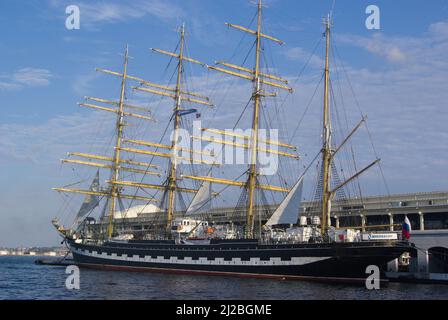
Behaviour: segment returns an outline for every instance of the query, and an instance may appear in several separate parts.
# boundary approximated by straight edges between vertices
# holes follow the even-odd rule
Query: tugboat
[[[86,198],[70,232],[56,224],[67,243],[77,265],[88,268],[183,274],[307,280],[344,281],[365,279],[367,266],[377,265],[384,274],[388,262],[414,249],[411,243],[398,240],[396,233],[365,242],[358,231],[337,229],[331,226],[331,205],[337,193],[372,167],[378,164],[377,160],[345,181],[336,185],[332,179],[332,170],[336,156],[362,124],[365,118],[339,146],[334,146],[330,116],[330,73],[331,15],[325,21],[326,51],[324,81],[322,169],[319,187],[322,217],[306,217],[300,210],[304,177],[297,174],[298,180],[290,189],[262,184],[258,158],[261,152],[298,160],[297,147],[284,143],[263,139],[259,135],[263,100],[277,95],[267,91],[271,89],[292,92],[287,80],[275,75],[266,73],[262,67],[263,45],[265,40],[283,45],[281,40],[264,33],[262,25],[263,2],[259,0],[257,10],[257,26],[255,30],[228,23],[229,28],[236,29],[254,37],[255,64],[253,69],[224,62],[209,66],[185,55],[185,28],[181,27],[178,53],[156,49],[152,51],[168,56],[177,62],[177,80],[175,88],[156,84],[128,74],[128,49],[126,48],[123,73],[100,69],[97,70],[120,78],[122,83],[119,102],[89,97],[81,106],[117,114],[115,153],[112,157],[75,153],[71,153],[72,157],[99,161],[103,163],[69,159],[62,162],[111,170],[108,187],[100,189],[98,174],[89,190],[58,188],[57,192],[85,194]],[[197,160],[197,151],[186,150],[178,145],[178,133],[185,116],[196,113],[197,109],[185,109],[185,103],[211,107],[210,100],[205,96],[187,91],[183,85],[185,63],[198,64],[211,70],[252,82],[251,102],[253,106],[252,136],[231,135],[232,141],[241,137],[245,144],[211,139],[213,142],[250,151],[251,158],[246,181],[229,180],[214,178],[211,174],[216,163]],[[173,99],[174,109],[170,120],[174,125],[174,137],[171,145],[135,140],[124,139],[125,119],[153,120],[151,116],[135,113],[128,110],[145,110],[144,108],[130,105],[126,100],[126,91],[129,80],[138,83],[134,90]],[[160,213],[166,226],[149,232],[145,237],[135,238],[117,234],[115,214],[118,204],[124,213],[123,199],[132,202],[161,203]],[[220,225],[199,217],[207,216],[208,205],[214,197],[211,184],[240,188],[245,191],[244,202],[246,209],[246,223],[242,225],[232,224]],[[264,191],[285,193],[285,197],[266,223],[256,224],[259,196]],[[134,160],[136,155],[150,159],[156,157],[170,160],[163,184],[148,184],[140,177],[137,182],[124,181],[122,172],[140,174],[144,177],[161,175],[149,169],[157,169],[150,160]],[[106,203],[99,219],[101,226],[107,225],[107,230],[99,228],[100,232],[89,236],[80,231],[86,218],[104,199]],[[181,174],[179,160],[188,160],[193,165],[210,165],[209,174],[202,176]],[[175,219],[176,203],[183,193],[195,195],[182,219]],[[137,192],[125,193],[124,188],[162,192],[162,197],[137,196]],[[199,189],[180,187],[183,181],[202,182]],[[131,148],[126,145],[169,150],[170,154]],[[178,157],[179,151],[185,151],[192,156],[187,159]],[[202,130],[227,135],[224,131],[209,129]],[[124,153],[133,157],[123,158]],[[211,141],[203,137],[201,141]]]

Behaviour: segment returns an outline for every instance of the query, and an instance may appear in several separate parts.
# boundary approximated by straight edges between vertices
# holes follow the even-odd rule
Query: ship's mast
[[[323,146],[322,150],[323,164],[323,168],[322,173],[323,177],[322,198],[322,210],[321,233],[323,239],[326,239],[328,235],[328,230],[331,225],[331,212],[333,199],[337,191],[343,188],[376,165],[382,160],[379,159],[372,162],[372,163],[332,189],[331,182],[332,163],[333,163],[335,157],[350,140],[359,129],[366,121],[366,117],[363,117],[357,125],[342,142],[335,148],[332,147],[332,129],[330,111],[329,91],[330,89],[330,63],[331,29],[331,14],[329,14],[325,20],[326,32],[325,30],[326,44],[325,69],[324,81],[325,79],[324,96],[323,125]]]
[[[113,165],[111,181],[111,188],[110,199],[109,214],[108,237],[111,238],[113,234],[113,229],[114,215],[116,207],[116,202],[119,195],[119,186],[116,184],[119,180],[121,156],[121,148],[123,135],[124,119],[124,114],[125,94],[127,78],[128,57],[128,46],[126,46],[124,61],[123,75],[122,80],[120,97],[119,104],[119,109],[117,115],[117,137],[115,147],[114,161]]]
[[[297,151],[296,147],[278,141],[266,140],[261,140],[259,136],[261,100],[262,97],[276,97],[278,92],[266,92],[261,86],[289,91],[293,91],[287,80],[275,75],[266,73],[261,71],[262,40],[268,40],[283,46],[283,41],[267,34],[263,33],[262,26],[262,0],[258,0],[257,13],[258,18],[256,31],[236,24],[226,23],[228,27],[250,34],[256,38],[255,63],[254,68],[249,68],[221,61],[216,62],[216,66],[207,66],[209,69],[242,79],[248,80],[253,83],[252,97],[254,104],[252,127],[252,136],[238,135],[233,135],[221,130],[207,129],[203,129],[204,132],[222,134],[233,139],[238,138],[244,138],[245,144],[238,143],[204,137],[200,140],[208,141],[224,145],[228,145],[248,150],[250,157],[250,162],[247,181],[238,181],[222,179],[218,179],[210,177],[201,177],[183,176],[183,178],[199,181],[204,181],[231,186],[245,188],[248,193],[248,202],[246,212],[246,238],[254,238],[254,219],[256,207],[256,190],[260,190],[289,193],[290,189],[283,188],[269,185],[261,185],[258,180],[258,152],[262,152],[295,159],[299,159],[298,155],[276,150],[269,148],[260,147],[261,143],[280,147]]]
[[[323,161],[323,179],[322,202],[322,212],[321,231],[324,238],[326,237],[328,226],[330,225],[331,203],[332,202],[331,195],[331,163],[332,159],[331,138],[331,125],[329,105],[329,96],[330,74],[329,65],[330,61],[329,57],[331,29],[330,15],[325,20],[326,32],[325,30],[326,42],[325,74],[324,95],[323,126],[323,147],[322,151]]]
[[[175,207],[175,200],[177,185],[177,159],[176,155],[177,149],[178,132],[180,128],[181,117],[180,113],[181,109],[181,86],[183,71],[183,59],[184,55],[185,35],[185,25],[182,25],[180,33],[181,34],[180,45],[179,57],[178,62],[177,77],[175,98],[174,119],[174,137],[172,145],[173,156],[171,162],[171,166],[169,180],[169,200],[167,214],[167,231],[171,228]]]
[[[182,83],[184,72],[184,62],[206,66],[203,62],[185,56],[185,25],[182,25],[180,32],[179,52],[170,52],[159,49],[153,49],[151,51],[168,56],[177,60],[177,79],[175,87],[171,87],[148,82],[140,82],[141,86],[132,88],[135,90],[164,97],[172,98],[175,104],[171,121],[174,120],[174,131],[172,145],[166,145],[147,141],[131,140],[125,141],[131,144],[153,148],[170,150],[170,153],[156,152],[137,149],[124,149],[128,152],[170,159],[169,171],[167,181],[163,186],[158,185],[140,184],[122,181],[119,184],[127,186],[164,191],[164,195],[168,194],[168,201],[166,211],[167,219],[166,230],[169,234],[175,211],[176,195],[177,192],[195,194],[199,191],[194,189],[180,188],[178,185],[178,160],[185,161],[197,164],[213,165],[213,163],[195,159],[194,154],[204,154],[201,152],[186,149],[178,146],[179,131],[181,127],[181,119],[184,114],[194,113],[196,109],[188,110],[183,110],[183,102],[187,102],[204,106],[212,107],[209,98],[200,94],[186,91],[182,87]],[[180,151],[191,154],[190,158],[180,157],[176,154]]]
[[[255,59],[254,82],[253,98],[254,100],[254,108],[252,128],[251,163],[249,173],[249,200],[247,214],[247,238],[254,238],[254,222],[255,200],[256,184],[257,182],[258,168],[257,164],[258,160],[258,141],[260,104],[261,100],[260,87],[260,65],[261,43],[261,34],[262,12],[262,0],[259,0],[258,5],[258,16],[256,40],[256,55]]]
[[[121,86],[120,97],[118,101],[114,101],[101,98],[91,97],[85,97],[85,103],[79,103],[79,106],[93,109],[104,112],[113,113],[117,116],[116,129],[116,138],[113,157],[94,154],[78,153],[69,153],[67,156],[84,159],[62,159],[63,163],[73,164],[93,167],[98,168],[109,169],[111,173],[111,177],[107,182],[110,186],[109,190],[100,191],[60,188],[54,188],[55,191],[66,193],[74,193],[109,198],[109,216],[106,234],[108,238],[112,238],[114,231],[114,215],[118,198],[135,201],[152,202],[157,202],[154,198],[142,197],[135,195],[124,194],[120,190],[121,187],[119,179],[122,171],[146,175],[159,175],[159,173],[150,171],[149,168],[158,168],[157,166],[147,163],[123,159],[121,155],[124,150],[122,146],[125,141],[123,138],[123,133],[125,125],[125,117],[129,117],[142,120],[154,121],[152,116],[126,111],[129,109],[150,113],[150,110],[140,106],[136,106],[127,104],[125,95],[128,80],[137,81],[141,83],[147,80],[128,75],[129,50],[127,45],[124,56],[124,65],[122,73],[104,69],[95,69],[99,72],[121,78]],[[137,167],[143,167],[143,169]]]

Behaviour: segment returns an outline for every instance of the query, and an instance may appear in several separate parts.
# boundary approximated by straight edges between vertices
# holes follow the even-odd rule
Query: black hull
[[[260,245],[254,242],[220,242],[210,245],[177,245],[169,242],[161,243],[148,242],[108,243],[100,246],[79,244],[69,241],[75,262],[82,267],[101,269],[168,273],[214,275],[246,277],[295,279],[366,279],[366,268],[371,265],[377,265],[384,274],[388,262],[397,258],[405,252],[410,252],[415,249],[409,244],[404,242],[392,243],[316,244],[274,245]]]

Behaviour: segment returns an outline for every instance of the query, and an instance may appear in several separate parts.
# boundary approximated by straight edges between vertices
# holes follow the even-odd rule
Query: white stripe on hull
[[[223,258],[216,258],[213,260],[209,260],[204,257],[194,260],[190,257],[186,257],[182,259],[176,257],[172,257],[166,260],[162,255],[156,258],[149,256],[141,257],[137,255],[130,257],[126,255],[119,256],[116,254],[109,255],[104,252],[100,254],[96,251],[90,252],[87,250],[83,250],[72,247],[71,251],[80,255],[114,261],[123,261],[144,263],[167,264],[190,265],[220,265],[243,266],[301,266],[329,259],[332,257],[293,257],[289,260],[284,261],[277,257],[271,257],[270,260],[262,260],[259,258],[252,258],[248,261],[242,261],[241,258],[234,258],[230,261]]]

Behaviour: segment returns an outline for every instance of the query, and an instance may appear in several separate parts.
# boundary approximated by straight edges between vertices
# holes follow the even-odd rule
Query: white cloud
[[[49,70],[36,68],[27,67],[18,70],[10,74],[0,74],[0,89],[7,90],[18,90],[22,89],[26,87],[41,87],[50,85],[50,80],[53,76]]]
[[[360,47],[366,50],[371,53],[381,56],[385,58],[390,62],[395,63],[402,63],[406,62],[409,58],[405,52],[408,52],[401,49],[399,45],[392,39],[387,37],[380,33],[376,33],[371,37],[364,37],[352,35],[342,35],[336,38],[339,41]]]
[[[308,62],[309,60],[309,65],[314,68],[322,68],[324,64],[323,59],[314,54],[312,56],[310,52],[308,52],[300,47],[295,47],[285,51],[284,55],[289,59],[293,61],[298,61],[304,63]]]
[[[50,71],[45,69],[28,68],[24,68],[19,70],[13,74],[13,81],[20,84],[27,86],[45,86],[49,85],[50,81],[49,80],[52,76]]]
[[[20,85],[16,83],[0,81],[0,90],[16,90],[21,88],[21,86]]]
[[[429,28],[429,30],[433,37],[440,38],[447,38],[448,36],[448,22],[446,21],[441,21],[443,22],[439,22],[432,24]]]
[[[148,15],[163,20],[176,19],[184,15],[182,9],[168,1],[158,0],[137,0],[128,2],[120,1],[94,2],[88,1],[75,3],[80,7],[81,23],[82,24],[90,26],[100,23],[115,23],[125,21],[131,19],[139,19]],[[69,1],[64,0],[58,1],[52,0],[49,4],[55,7],[60,7],[74,4]]]
[[[439,69],[448,67],[448,62],[445,57],[448,49],[448,21],[442,21],[431,24],[428,28],[429,29],[420,36],[390,36],[383,33],[376,33],[370,37],[366,37],[349,34],[336,35],[336,42],[361,48],[372,54],[386,58],[390,62],[404,69],[415,68],[420,68],[419,71],[433,71],[437,72]]]
[[[72,85],[72,87],[75,93],[80,96],[83,96],[88,95],[92,87],[92,84],[95,80],[99,78],[100,76],[98,72],[93,72],[88,74],[76,76],[76,77]]]
[[[57,116],[44,123],[38,124],[0,124],[0,151],[3,161],[26,160],[31,161],[36,164],[47,164],[56,162],[69,151],[76,151],[90,145],[95,144],[102,146],[107,144],[109,137],[104,134],[104,139],[100,138],[99,131],[113,128],[113,116],[99,112],[91,113],[77,113],[65,116]]]

